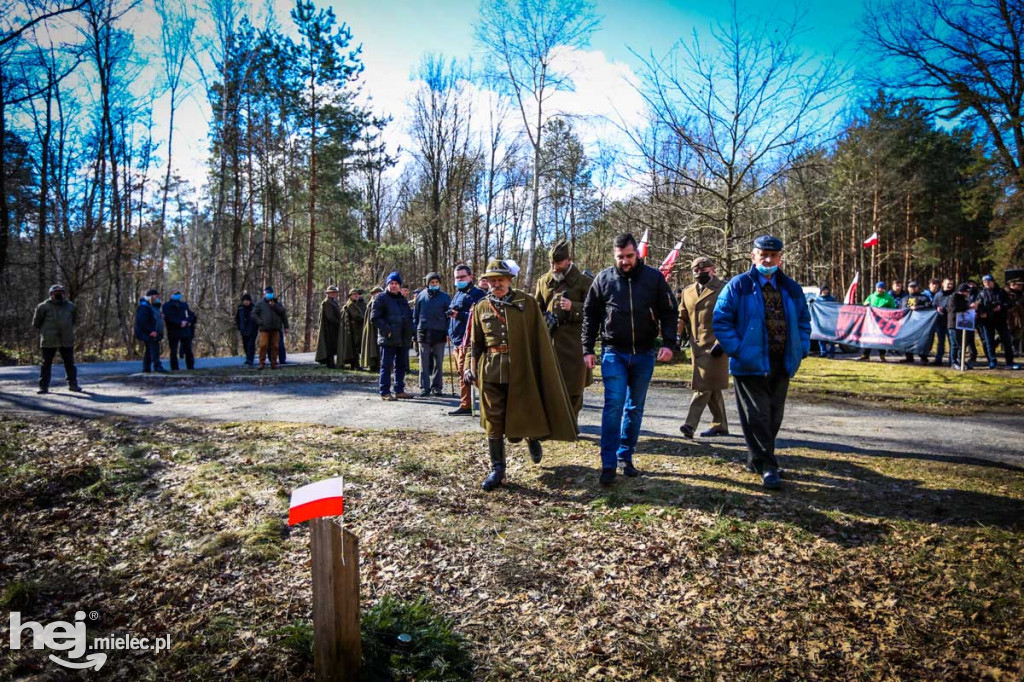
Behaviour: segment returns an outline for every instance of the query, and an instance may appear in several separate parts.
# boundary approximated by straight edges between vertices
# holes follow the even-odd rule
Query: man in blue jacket
[[[464,377],[465,371],[469,368],[466,363],[467,346],[463,344],[468,332],[468,324],[473,306],[485,296],[485,292],[474,285],[472,268],[466,264],[458,264],[454,270],[454,278],[457,291],[451,302],[447,313],[449,318],[448,335],[451,341],[460,388],[460,406],[447,414],[454,416],[471,415],[471,384],[465,382]]]
[[[181,291],[176,290],[172,293],[171,300],[163,304],[162,311],[164,317],[169,345],[169,352],[171,371],[179,371],[179,346],[188,370],[194,369],[194,357],[192,343],[194,336],[194,326],[198,318],[183,298]]]
[[[143,360],[143,372],[148,373],[152,370],[162,374],[167,371],[163,366],[160,359],[160,343],[164,335],[164,320],[160,310],[161,306],[159,292],[155,289],[150,289],[140,301],[135,317],[134,332],[135,337],[143,343],[145,348]]]
[[[810,350],[810,315],[801,286],[780,271],[783,243],[776,237],[765,235],[754,240],[751,270],[730,280],[719,296],[713,316],[713,326],[719,348],[712,350],[712,354],[725,352],[730,358],[730,373],[733,377],[741,424],[748,450],[748,469],[760,475],[765,489],[780,488],[779,467],[775,454],[775,440],[782,423],[789,382]]]
[[[439,396],[443,395],[443,367],[448,328],[448,311],[452,298],[441,289],[441,276],[435,271],[424,277],[427,285],[417,296],[413,310],[413,323],[419,347],[421,398],[432,395]]]

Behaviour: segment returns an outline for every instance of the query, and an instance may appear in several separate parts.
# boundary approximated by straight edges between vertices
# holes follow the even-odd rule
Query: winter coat
[[[931,298],[923,293],[920,292],[916,294],[909,294],[900,301],[900,309],[919,310],[925,310],[933,308],[933,304]]]
[[[326,297],[321,304],[320,318],[318,326],[317,347],[314,360],[318,363],[326,363],[328,358],[340,354],[339,341],[342,313],[340,304],[337,299]]]
[[[451,297],[441,290],[433,291],[425,288],[416,298],[413,310],[413,325],[416,330],[416,337],[419,342],[432,344],[446,341],[447,336],[448,322],[447,311],[451,303]]]
[[[604,346],[626,353],[640,354],[654,349],[660,332],[662,347],[674,348],[676,344],[678,313],[672,291],[661,272],[639,261],[629,273],[622,273],[615,267],[606,268],[597,275],[585,300],[582,339],[585,354],[593,354],[599,332]]]
[[[144,341],[150,340],[153,332],[157,334],[156,339],[161,340],[164,335],[164,322],[159,303],[155,307],[144,299],[141,300],[136,312],[134,330],[134,334],[137,339]]]
[[[246,338],[256,336],[259,330],[254,315],[254,305],[247,306],[239,305],[236,315],[236,326],[241,336]]]
[[[991,289],[983,288],[978,297],[978,313],[979,321],[987,326],[1000,326],[1006,322],[1011,303],[1008,294],[1001,288],[997,286]]]
[[[264,298],[254,305],[254,317],[260,331],[287,330],[289,326],[286,309],[282,304],[275,299],[269,300]]]
[[[713,326],[713,316],[718,297],[725,284],[716,277],[710,280],[699,294],[696,282],[683,289],[679,309],[679,335],[681,339],[685,335],[690,338],[693,361],[692,390],[697,391],[724,390],[728,388],[728,357],[724,354],[717,358],[710,354],[716,342]]]
[[[483,290],[475,286],[471,285],[465,289],[457,291],[449,306],[449,310],[455,311],[456,315],[448,320],[448,335],[451,339],[454,346],[461,346],[468,331],[470,313],[474,305],[486,295]]]
[[[361,301],[354,301],[350,300],[342,307],[341,318],[341,326],[339,332],[338,349],[338,361],[344,363],[355,362],[359,364],[362,337],[362,331],[365,315],[365,309]]]
[[[371,300],[366,309],[363,327],[361,331],[361,358],[362,362],[369,366],[380,357],[376,329],[372,321],[372,314],[375,302]]]
[[[172,299],[163,304],[162,311],[167,327],[167,332],[169,337],[173,337],[186,339],[194,337],[194,327],[197,317],[191,310],[187,302],[183,301],[176,301]],[[183,328],[181,322],[188,322],[187,326]]]
[[[536,300],[542,311],[551,314],[559,324],[552,332],[552,342],[559,365],[570,396],[582,394],[585,387],[593,383],[593,375],[583,362],[583,350],[581,338],[583,319],[583,306],[594,280],[573,264],[559,283],[550,271],[541,277],[536,288]],[[563,310],[558,301],[559,293],[561,298],[570,301],[571,306],[568,311]]]
[[[412,310],[404,297],[400,294],[393,295],[388,292],[383,292],[374,299],[372,317],[373,323],[377,330],[377,337],[378,345],[396,348],[411,348],[413,337],[413,317]]]
[[[731,279],[719,295],[713,315],[713,329],[718,342],[730,357],[729,364],[732,376],[769,375],[771,371],[768,334],[765,315],[761,276],[754,266],[748,272]],[[787,334],[784,367],[790,377],[795,375],[803,358],[809,354],[811,326],[809,310],[801,286],[778,270],[773,277],[782,295]]]
[[[77,322],[77,310],[73,303],[67,300],[58,303],[49,299],[39,304],[35,310],[32,323],[33,327],[40,331],[40,347],[46,348],[73,347],[75,342],[74,328]]]
[[[933,305],[939,314],[938,321],[940,328],[949,328],[948,321],[948,317],[949,309],[952,304],[952,299],[956,292],[951,292],[947,293],[941,290],[933,296]]]

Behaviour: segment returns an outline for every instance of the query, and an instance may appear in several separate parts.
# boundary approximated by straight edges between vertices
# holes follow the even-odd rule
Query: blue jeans
[[[656,357],[656,350],[636,355],[619,351],[612,348],[606,348],[601,359],[601,372],[604,385],[604,404],[601,431],[601,452],[602,468],[610,469],[616,467],[618,462],[631,462],[640,432],[647,392],[654,368]]]
[[[381,350],[379,377],[379,391],[382,396],[390,395],[391,391],[391,375],[394,370],[394,391],[396,394],[405,392],[405,379],[409,366],[409,348],[405,347],[398,348],[394,347],[382,346]]]
[[[946,327],[946,321],[944,317],[939,317],[936,321],[934,325],[928,347],[930,352],[935,347],[935,354],[934,358],[937,363],[942,363],[945,354],[948,331]]]
[[[834,358],[836,353],[837,343],[826,341],[819,341],[820,352],[819,353],[819,357],[826,358],[824,357]]]

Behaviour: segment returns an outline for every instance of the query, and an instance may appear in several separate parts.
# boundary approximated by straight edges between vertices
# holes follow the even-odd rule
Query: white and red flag
[[[295,525],[316,518],[331,516],[339,516],[343,514],[343,495],[344,483],[343,476],[320,481],[300,487],[292,492],[289,513],[288,525]]]
[[[648,245],[649,230],[645,230],[643,236],[638,246],[638,250],[637,250],[639,258],[647,258],[649,248]]]
[[[682,241],[678,241],[659,268],[666,280],[669,279],[682,246]]]
[[[857,272],[853,280],[848,288],[844,298],[844,304],[849,305],[856,305],[857,303],[856,297],[859,284],[859,272]]]
[[[879,237],[877,232],[873,232],[869,238],[863,242],[863,247],[868,248],[876,246],[879,244]]]

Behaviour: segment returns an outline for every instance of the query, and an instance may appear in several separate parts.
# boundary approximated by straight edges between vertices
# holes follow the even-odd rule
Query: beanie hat
[[[252,297],[248,292],[244,292],[241,298],[242,301],[252,301]]]
[[[146,297],[159,295],[159,291],[155,288],[151,288],[145,293]]]
[[[401,286],[402,280],[400,273],[396,271],[392,271],[387,277],[386,280],[386,284],[391,284],[389,283],[393,281],[397,281]]]
[[[274,290],[272,286],[266,286],[264,289],[264,293],[274,293]]]

